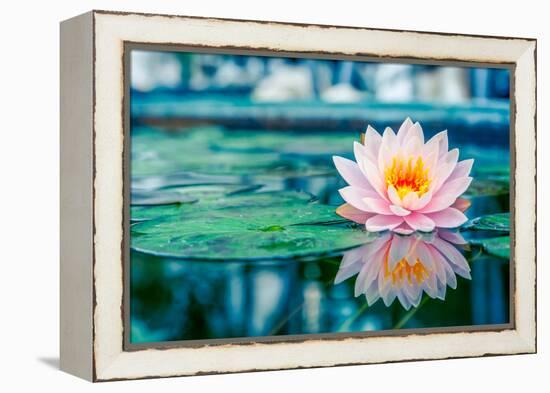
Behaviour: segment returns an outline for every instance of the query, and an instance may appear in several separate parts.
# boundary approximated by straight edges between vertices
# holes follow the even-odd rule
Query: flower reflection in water
[[[369,306],[381,298],[386,306],[390,306],[397,297],[405,309],[418,306],[424,291],[429,297],[444,300],[447,286],[455,289],[457,284],[456,275],[466,278],[471,279],[470,268],[465,258],[458,248],[467,248],[467,241],[457,232],[442,229],[429,233],[416,233],[406,236],[388,232],[382,234],[372,242],[344,253],[334,284],[337,284],[357,274],[355,286],[355,297],[364,294]]]

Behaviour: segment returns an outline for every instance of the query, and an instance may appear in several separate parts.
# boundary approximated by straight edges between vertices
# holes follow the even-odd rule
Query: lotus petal
[[[440,132],[425,142],[424,133],[420,124],[407,117],[396,133],[387,126],[381,136],[371,125],[366,128],[363,143],[354,142],[353,149],[356,162],[340,157],[333,157],[334,163],[338,171],[349,186],[341,189],[340,193],[346,202],[345,207],[338,208],[338,214],[355,222],[365,223],[367,231],[381,231],[388,230],[401,234],[410,234],[414,231],[430,232],[437,228],[454,228],[464,223],[467,219],[463,213],[469,206],[469,201],[460,197],[468,188],[473,180],[469,175],[475,162],[471,159],[458,161],[459,149],[449,150],[447,130]]]

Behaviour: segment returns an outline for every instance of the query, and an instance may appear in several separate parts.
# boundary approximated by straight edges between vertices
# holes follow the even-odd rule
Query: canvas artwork
[[[127,345],[155,347],[175,343],[296,340],[311,336],[389,334],[403,332],[480,330],[509,327],[513,316],[510,246],[511,135],[510,68],[462,64],[435,65],[339,59],[185,51],[133,47],[129,56],[129,149],[128,174],[130,180]]]

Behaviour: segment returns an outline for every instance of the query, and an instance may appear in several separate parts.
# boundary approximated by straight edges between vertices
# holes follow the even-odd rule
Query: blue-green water
[[[456,289],[447,288],[445,300],[425,298],[417,309],[405,310],[397,300],[387,308],[381,300],[367,308],[364,296],[354,297],[355,276],[335,286],[334,282],[347,242],[328,243],[331,238],[327,231],[352,229],[349,223],[331,222],[331,213],[342,201],[337,191],[345,185],[336,172],[331,160],[332,154],[352,158],[352,142],[359,139],[360,130],[272,130],[268,128],[245,129],[219,125],[171,126],[154,127],[136,121],[132,126],[132,174],[131,287],[131,341],[135,343],[184,340],[380,330],[398,328],[439,327],[507,323],[509,319],[509,262],[506,252],[495,251],[477,239],[487,238],[487,231],[463,231],[472,242],[469,250],[462,250],[472,268],[471,281],[458,276]],[[498,131],[490,141],[479,127],[463,125],[458,131],[449,130],[450,146],[460,148],[460,159],[472,158],[476,160],[472,174],[475,179],[466,196],[473,203],[466,215],[471,218],[509,211],[509,161],[508,134]],[[280,216],[266,196],[295,192],[313,197],[318,201],[310,216],[332,224],[315,228],[315,232],[289,232],[300,219],[301,201],[291,194],[285,205],[289,212]],[[427,121],[426,134],[431,135],[440,130]],[[225,233],[235,233],[238,239],[228,243]],[[497,235],[507,239],[506,230]]]

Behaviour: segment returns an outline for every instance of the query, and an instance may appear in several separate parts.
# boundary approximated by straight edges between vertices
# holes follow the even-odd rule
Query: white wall
[[[548,215],[548,206],[542,198],[538,212],[539,221],[538,288],[539,354],[535,355],[366,366],[113,383],[94,386],[57,371],[58,320],[58,21],[92,9],[104,9],[297,22],[496,35],[538,37],[538,65],[539,195],[545,196],[550,190],[546,170],[550,164],[549,137],[546,133],[548,102],[546,69],[550,68],[550,23],[542,1],[492,2],[496,7],[481,1],[357,1],[310,2],[310,6],[298,1],[191,0],[181,1],[158,0],[110,1],[37,1],[17,0],[4,3],[0,17],[1,45],[0,76],[0,243],[3,249],[0,253],[0,332],[1,354],[0,391],[19,391],[22,387],[48,390],[87,391],[93,388],[103,391],[166,389],[181,391],[223,392],[232,391],[351,391],[372,392],[404,390],[408,392],[440,390],[446,392],[486,391],[499,392],[527,390],[547,383],[550,362],[548,332],[548,264],[550,254],[545,247],[550,235],[545,219]]]

